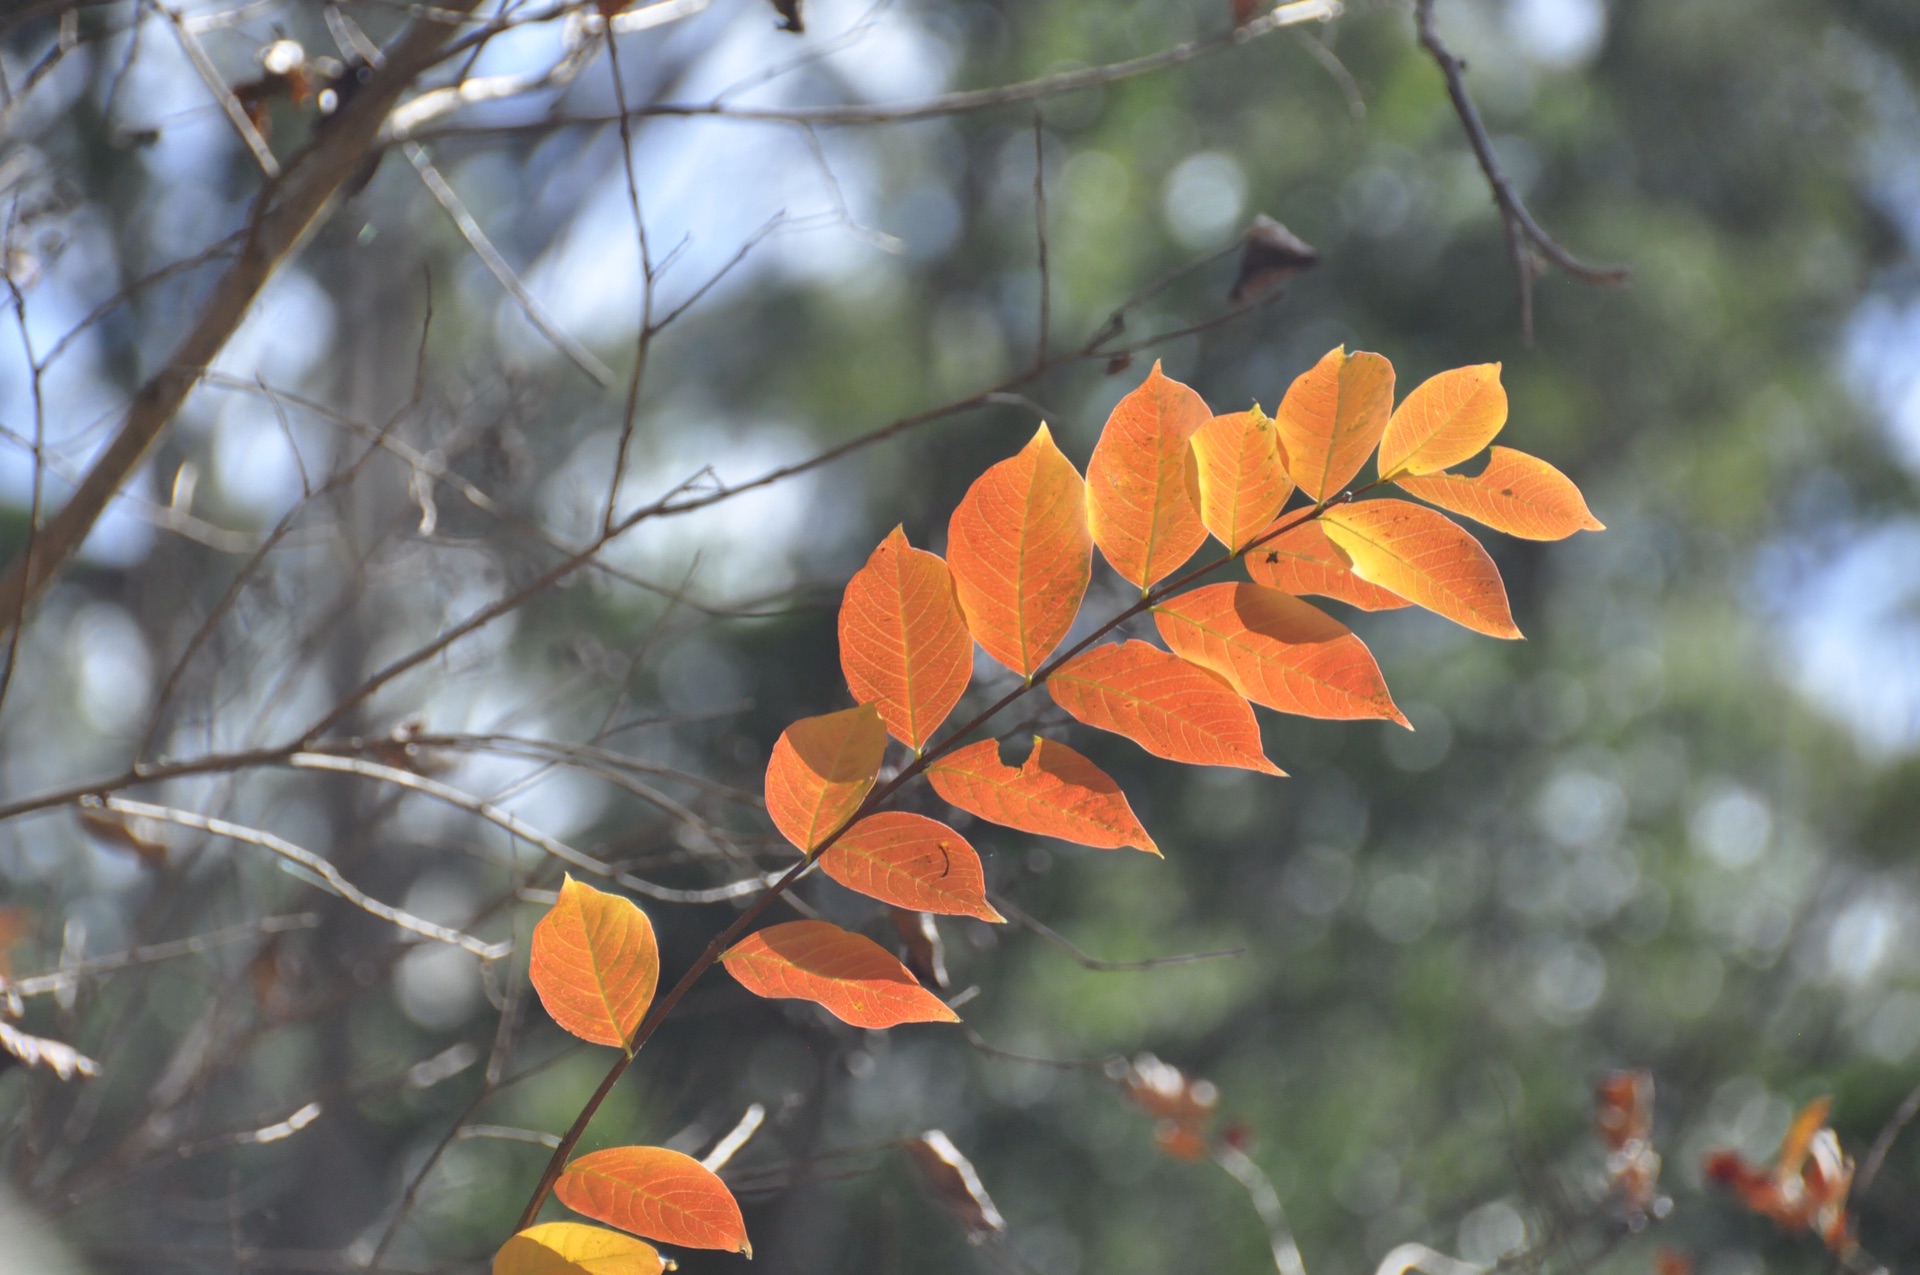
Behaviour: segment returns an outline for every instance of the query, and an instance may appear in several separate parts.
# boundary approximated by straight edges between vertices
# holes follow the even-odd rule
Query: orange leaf
[[[1005,920],[986,900],[983,870],[977,852],[959,833],[935,820],[911,813],[888,811],[861,819],[822,856],[821,870],[845,887],[908,911],[973,916],[993,923]]]
[[[1157,361],[1145,382],[1122,399],[1111,414],[1090,459],[1086,478],[1087,516],[1093,538],[1120,576],[1145,589],[1185,563],[1205,540],[1191,438],[1212,416],[1201,397],[1187,386],[1164,376]]]
[[[540,999],[558,1026],[591,1043],[624,1047],[654,998],[659,970],[657,943],[649,919],[632,901],[565,877],[556,903],[533,929],[528,973]]]
[[[975,481],[951,517],[947,556],[960,604],[973,637],[997,661],[1028,678],[1061,642],[1076,616],[1090,577],[1092,541],[1086,522],[1084,483],[1042,425],[1031,442],[1016,456],[992,466]]]
[[[1385,478],[1427,474],[1451,467],[1474,456],[1496,436],[1507,420],[1508,401],[1500,380],[1501,364],[1491,363],[1453,369],[1433,376],[1414,389],[1393,414],[1380,445],[1379,472]]]
[[[1412,495],[1505,533],[1529,540],[1559,540],[1582,530],[1604,531],[1604,526],[1591,514],[1577,487],[1564,474],[1546,462],[1513,449],[1493,447],[1486,470],[1472,478],[1449,472],[1396,480],[1397,484]]]
[[[1196,457],[1201,516],[1206,526],[1228,549],[1237,551],[1270,523],[1292,493],[1293,483],[1280,453],[1276,425],[1256,405],[1251,411],[1215,417],[1193,435],[1191,445]]]
[[[1117,784],[1083,756],[1057,741],[1036,738],[1033,750],[1018,771],[1001,763],[998,742],[989,739],[956,751],[927,769],[930,783],[945,801],[982,819],[1022,831],[1104,849],[1130,846],[1155,854],[1161,853],[1137,820]]]
[[[804,920],[776,925],[750,935],[720,957],[731,976],[760,997],[800,999],[820,1004],[836,1017],[858,1028],[881,1029],[912,1022],[959,1022],[957,1014],[918,983],[904,965],[872,940],[823,921]]]
[[[1328,537],[1352,561],[1354,573],[1466,627],[1495,637],[1516,639],[1523,636],[1512,621],[1504,586],[1492,560],[1473,537],[1439,513],[1401,500],[1382,499],[1330,509],[1321,518]]]
[[[1781,1176],[1791,1176],[1799,1173],[1815,1135],[1825,1126],[1832,1102],[1831,1097],[1823,1096],[1808,1103],[1796,1114],[1781,1142],[1776,1161],[1775,1172]]]
[[[1222,677],[1141,640],[1097,646],[1062,665],[1049,679],[1048,690],[1057,704],[1082,723],[1122,735],[1157,756],[1189,764],[1231,766],[1277,775],[1283,773],[1264,756],[1257,722],[1248,703]]]
[[[1181,595],[1154,608],[1156,627],[1174,653],[1227,679],[1234,689],[1251,701],[1287,713],[1331,719],[1382,718],[1405,724],[1368,649],[1349,629],[1316,608],[1281,591],[1254,584],[1228,583],[1208,586]]]
[[[1390,361],[1377,354],[1359,351],[1349,356],[1342,346],[1326,354],[1314,367],[1296,379],[1286,393],[1275,420],[1292,479],[1314,501],[1324,501],[1339,493],[1363,466],[1386,430],[1392,405],[1394,374]]]
[[[1349,559],[1328,538],[1317,520],[1300,524],[1249,551],[1244,558],[1250,575],[1256,582],[1292,595],[1315,595],[1329,597],[1367,611],[1392,610],[1410,605],[1406,599],[1354,576]]]
[[[554,1193],[564,1204],[576,1212],[652,1240],[681,1247],[723,1250],[752,1256],[741,1213],[728,1187],[713,1173],[685,1154],[658,1147],[628,1146],[597,1151],[573,1160],[555,1184]]]
[[[787,728],[775,745],[766,773],[765,792],[768,812],[779,831],[803,851],[812,851],[850,819],[872,786],[884,756],[887,733],[874,706],[863,705],[853,709],[802,719]]]
[[[911,548],[901,528],[896,527],[848,582],[839,616],[841,665],[856,702],[874,704],[891,734],[917,751],[946,718],[967,688],[972,669],[972,643],[946,564],[935,554]]]
[[[509,1239],[497,1253],[492,1265],[492,1275],[661,1275],[667,1264],[649,1244],[619,1233],[577,1223],[555,1222],[532,1226]]]

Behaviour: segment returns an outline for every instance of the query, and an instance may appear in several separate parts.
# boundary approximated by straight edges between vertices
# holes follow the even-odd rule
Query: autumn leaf
[[[1144,641],[1097,645],[1058,668],[1047,681],[1050,695],[1061,708],[1084,724],[1120,734],[1157,756],[1187,764],[1232,766],[1274,775],[1283,774],[1263,754],[1258,724],[1247,701],[1221,677]]]
[[[1185,563],[1205,540],[1206,530],[1201,520],[1195,460],[1188,442],[1212,416],[1201,397],[1187,386],[1164,376],[1157,361],[1145,382],[1120,400],[1110,415],[1089,462],[1086,480],[1087,516],[1093,539],[1120,576],[1145,589]]]
[[[1355,576],[1348,557],[1328,539],[1318,520],[1303,522],[1250,550],[1244,559],[1253,581],[1288,594],[1324,596],[1370,612],[1408,607],[1408,600]]]
[[[640,1240],[605,1229],[568,1222],[555,1222],[532,1226],[509,1239],[498,1251],[492,1264],[492,1275],[658,1275],[668,1268],[656,1249]]]
[[[1134,815],[1118,785],[1090,761],[1062,743],[1037,737],[1032,751],[1018,771],[1001,763],[997,741],[985,740],[954,752],[928,768],[928,780],[943,800],[984,820],[1023,831],[1102,849],[1134,847],[1156,855],[1160,852]]]
[[[970,1237],[977,1239],[1007,1230],[1004,1219],[986,1191],[972,1163],[941,1130],[931,1129],[906,1142],[908,1151],[934,1196],[955,1215]]]
[[[1005,920],[986,900],[984,874],[977,852],[958,832],[935,820],[907,812],[890,811],[874,814],[856,823],[822,856],[821,871],[840,884],[877,900],[912,911],[971,916],[994,923]]]
[[[847,584],[839,614],[839,638],[842,669],[856,702],[875,705],[890,734],[918,752],[963,695],[972,673],[972,641],[946,564],[937,555],[910,547],[902,529],[897,526]]]
[[[1357,474],[1380,441],[1388,423],[1393,398],[1394,374],[1391,363],[1381,355],[1365,352],[1348,353],[1340,346],[1295,380],[1284,397],[1275,420],[1291,477],[1308,496],[1319,503],[1339,493]]]
[[[626,1146],[593,1152],[572,1161],[555,1184],[554,1193],[570,1210],[653,1241],[678,1246],[752,1254],[740,1209],[728,1188],[717,1176],[687,1155],[660,1147]]]
[[[1406,475],[1422,475],[1449,468],[1478,454],[1497,435],[1507,419],[1508,401],[1500,380],[1501,364],[1491,363],[1453,369],[1434,376],[1415,388],[1393,413],[1379,448],[1379,474],[1391,480]]]
[[[1563,539],[1581,530],[1602,531],[1605,527],[1592,515],[1576,485],[1558,470],[1546,462],[1513,449],[1493,447],[1487,467],[1476,477],[1445,473],[1395,479],[1399,487],[1418,498],[1502,532],[1524,539],[1546,541]]]
[[[1853,1159],[1845,1154],[1833,1129],[1826,1126],[1832,1099],[1822,1096],[1805,1105],[1792,1120],[1770,1169],[1756,1168],[1734,1151],[1711,1151],[1703,1161],[1704,1176],[1731,1189],[1749,1210],[1767,1217],[1787,1231],[1812,1230],[1834,1253],[1846,1253],[1854,1247],[1852,1220],[1846,1205],[1855,1170]]]
[[[1191,443],[1196,461],[1201,516],[1206,528],[1230,550],[1237,551],[1269,525],[1294,490],[1280,449],[1276,425],[1256,406],[1249,411],[1215,417],[1194,433]]]
[[[1204,586],[1154,607],[1155,626],[1174,653],[1226,679],[1236,691],[1254,703],[1288,713],[1331,719],[1382,718],[1407,725],[1394,703],[1375,660],[1364,644],[1346,627],[1299,598],[1257,584],[1229,583]]]
[[[1473,537],[1439,513],[1401,500],[1380,499],[1329,509],[1321,519],[1329,539],[1352,561],[1354,574],[1466,627],[1498,638],[1516,639],[1523,636],[1512,621],[1504,586],[1492,560]]]
[[[654,998],[659,970],[658,950],[652,926],[646,915],[630,900],[583,884],[569,876],[564,879],[557,901],[532,931],[529,974],[542,1003],[556,1023],[569,1032],[592,1043],[624,1047]]]
[[[958,1015],[920,985],[902,963],[870,939],[823,921],[804,920],[776,925],[750,935],[720,957],[730,974],[753,994],[763,997],[813,1001],[850,1025],[874,1030],[912,1022],[959,1022]]]
[[[779,831],[803,851],[812,851],[840,828],[857,809],[872,786],[884,756],[887,734],[877,710],[870,704],[853,709],[802,719],[785,729],[775,746],[766,772],[765,791],[768,812]]]
[[[998,662],[1028,678],[1061,642],[1073,622],[1090,579],[1092,543],[1086,520],[1084,483],[1043,424],[1027,447],[1016,456],[990,467],[970,488],[950,519],[947,559],[971,636]]]

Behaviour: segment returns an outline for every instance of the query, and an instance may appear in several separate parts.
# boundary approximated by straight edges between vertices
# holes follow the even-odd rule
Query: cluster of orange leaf
[[[1791,1232],[1813,1231],[1835,1254],[1847,1253],[1856,1246],[1847,1201],[1854,1173],[1854,1161],[1843,1152],[1836,1132],[1827,1123],[1832,1099],[1822,1096],[1805,1105],[1794,1117],[1769,1168],[1754,1167],[1735,1151],[1717,1150],[1706,1154],[1701,1167],[1705,1178],[1730,1189],[1745,1207]],[[1607,1150],[1606,1166],[1611,1186],[1636,1225],[1649,1213],[1662,1217],[1671,1204],[1655,1192],[1661,1161],[1652,1144],[1654,1079],[1646,1070],[1607,1073],[1598,1086],[1598,1131]],[[1657,1263],[1663,1274],[1683,1275],[1692,1265],[1683,1255],[1664,1249]]]
[[[1043,425],[1026,447],[976,480],[950,519],[945,560],[892,531],[848,584],[838,621],[843,670],[856,707],[794,722],[774,745],[764,783],[774,827],[830,879],[900,910],[1002,920],[987,899],[979,854],[958,831],[930,817],[876,808],[904,782],[922,773],[945,802],[989,823],[1098,848],[1159,851],[1114,780],[1068,745],[1041,737],[1018,768],[1004,763],[996,739],[965,740],[995,712],[1041,684],[1067,715],[1174,761],[1282,773],[1265,755],[1252,705],[1313,717],[1404,722],[1367,647],[1344,625],[1300,597],[1319,594],[1372,611],[1417,604],[1484,634],[1517,639],[1502,580],[1480,543],[1433,505],[1522,537],[1551,540],[1598,527],[1574,485],[1545,462],[1500,447],[1475,477],[1451,471],[1486,448],[1507,420],[1498,364],[1460,368],[1428,379],[1394,408],[1394,372],[1385,357],[1334,349],[1292,384],[1272,419],[1257,408],[1216,417],[1196,392],[1154,370],[1111,414],[1082,477]],[[633,903],[569,880],[535,932],[530,976],[555,1022],[586,1040],[633,1050],[654,995],[659,963],[650,923]],[[880,943],[827,922],[803,919],[754,931],[717,956],[730,974],[755,995],[811,1001],[858,1028],[958,1018]],[[688,1157],[660,1148],[623,1146],[568,1162],[553,1190],[571,1209],[658,1243],[746,1251],[741,1212],[719,1178]],[[591,1268],[604,1234],[572,1223],[527,1228],[496,1260],[497,1275]],[[1145,1072],[1129,1078],[1129,1091],[1162,1121],[1161,1144],[1173,1154],[1202,1155],[1211,1107],[1195,1084],[1179,1078],[1167,1091]],[[1095,548],[1142,600],[1062,654],[1091,581]],[[975,644],[1022,681],[990,708],[934,743],[973,680]],[[1100,643],[1124,620],[1150,611],[1165,648],[1140,640]],[[914,755],[896,777],[877,789],[890,735]],[[1252,579],[1188,587],[1240,559]],[[1180,576],[1211,533],[1227,552]],[[1422,501],[1353,498],[1390,483]],[[1378,479],[1357,491],[1347,489],[1377,449]]]

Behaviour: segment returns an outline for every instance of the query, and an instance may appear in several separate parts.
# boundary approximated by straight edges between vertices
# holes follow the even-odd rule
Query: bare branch
[[[993,906],[1009,918],[1067,954],[1084,967],[1100,972],[1131,972],[1243,957],[1246,953],[1245,947],[1126,961],[1110,961],[1092,956],[1057,932],[998,895],[990,897]]]
[[[15,979],[6,983],[7,988],[22,997],[31,997],[55,992],[75,985],[85,978],[101,976],[131,967],[200,954],[250,938],[313,928],[319,924],[319,917],[311,912],[265,918],[178,940],[135,947],[123,952],[77,961],[54,972]]]

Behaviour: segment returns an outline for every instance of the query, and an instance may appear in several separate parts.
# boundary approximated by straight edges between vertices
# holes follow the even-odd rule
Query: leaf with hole
[[[1158,855],[1160,851],[1138,821],[1117,784],[1089,760],[1060,742],[1037,737],[1032,752],[1017,771],[1000,760],[998,741],[988,739],[955,751],[928,768],[928,780],[943,800],[982,819],[1014,829],[1102,849],[1132,847]]]
[[[1395,479],[1405,475],[1423,475],[1446,469],[1478,454],[1500,432],[1508,416],[1508,400],[1500,380],[1501,364],[1491,363],[1453,369],[1437,374],[1414,389],[1392,415],[1379,449],[1379,472],[1383,478]]]
[[[1087,515],[1092,537],[1108,561],[1122,577],[1144,589],[1182,566],[1204,542],[1206,530],[1201,518],[1195,459],[1189,444],[1195,432],[1212,418],[1206,404],[1191,388],[1164,376],[1157,361],[1144,383],[1121,399],[1110,415],[1089,462],[1086,479]]]
[[[811,852],[847,822],[872,788],[885,752],[887,732],[877,711],[871,704],[799,720],[787,728],[776,743],[766,772],[765,791],[768,812],[779,831],[800,849]]]
[[[661,1275],[668,1265],[651,1245],[627,1235],[597,1227],[567,1222],[555,1222],[533,1226],[511,1237],[497,1252],[492,1265],[492,1275]]]
[[[571,1161],[555,1184],[554,1193],[570,1210],[653,1241],[678,1246],[752,1254],[740,1209],[729,1189],[717,1176],[687,1155],[660,1147],[626,1146],[593,1152]]]
[[[769,999],[800,999],[818,1004],[849,1025],[870,1029],[883,1029],[910,1022],[959,1022],[958,1016],[934,995],[924,989],[900,961],[870,939],[823,921],[803,920],[776,925],[749,935],[720,957],[728,972],[753,994]]]
[[[1291,477],[1306,495],[1319,502],[1337,495],[1358,473],[1383,436],[1389,420],[1394,388],[1394,368],[1382,355],[1366,352],[1349,353],[1339,346],[1291,384],[1275,418]]]
[[[1090,580],[1092,541],[1087,525],[1083,480],[1042,425],[1028,446],[1015,456],[991,467],[973,483],[950,519],[947,560],[970,634],[996,661],[1028,678],[1057,647],[1073,623]]]
[[[842,669],[856,702],[875,706],[891,735],[918,751],[949,714],[965,691],[972,673],[973,646],[946,563],[937,555],[910,547],[902,529],[897,526],[849,581],[844,594],[838,624]]]
[[[1476,539],[1434,510],[1395,499],[1380,499],[1329,509],[1321,520],[1329,537],[1352,562],[1355,574],[1466,627],[1498,638],[1517,639],[1523,636],[1512,621],[1505,589],[1496,566]]]
[[[1330,719],[1380,718],[1408,724],[1392,699],[1377,664],[1365,645],[1345,626],[1309,604],[1280,591],[1249,583],[1225,583],[1191,590],[1153,608],[1156,625],[1163,639],[1176,654],[1227,679],[1238,693],[1255,703],[1287,713]]]
[[[1157,756],[1188,764],[1229,766],[1276,775],[1283,773],[1264,756],[1258,724],[1247,701],[1223,677],[1141,640],[1096,646],[1062,665],[1048,680],[1049,693],[1058,705],[1081,723],[1122,735]]]
[[[1494,447],[1485,470],[1472,478],[1449,472],[1396,479],[1397,486],[1420,499],[1510,535],[1529,540],[1549,541],[1566,538],[1581,530],[1604,531],[1604,526],[1591,514],[1577,486],[1562,473],[1544,461],[1513,449]]]
[[[1294,489],[1279,445],[1277,426],[1256,406],[1249,411],[1215,417],[1195,433],[1190,443],[1196,459],[1201,515],[1207,529],[1229,549],[1237,551],[1271,523]]]
[[[659,970],[657,943],[650,920],[632,901],[579,882],[567,875],[554,905],[533,929],[528,975],[549,1015],[565,1030],[592,1043],[624,1047],[654,998]]]
[[[994,923],[1005,920],[986,900],[983,869],[977,852],[958,832],[935,820],[909,812],[886,811],[861,819],[822,855],[821,871],[844,886],[881,901],[910,911],[971,916]]]

